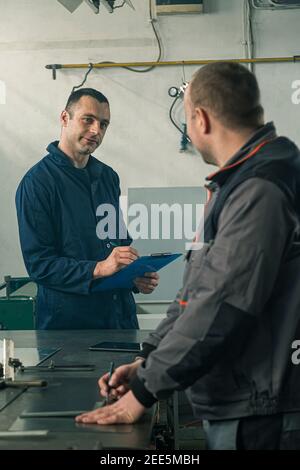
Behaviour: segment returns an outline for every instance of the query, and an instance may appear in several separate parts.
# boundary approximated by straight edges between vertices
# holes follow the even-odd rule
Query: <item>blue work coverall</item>
[[[53,142],[47,148],[48,154],[27,172],[17,189],[16,202],[21,247],[26,267],[30,277],[38,286],[36,313],[36,325],[38,329],[91,329],[138,328],[135,302],[131,291],[123,289],[95,293],[91,292],[93,272],[97,262],[106,259],[114,248],[109,239],[102,240],[97,237],[96,228],[99,218],[95,215],[99,205],[105,203],[112,204],[115,208],[118,216],[119,204],[119,177],[113,169],[91,156],[85,168],[79,169],[73,166],[71,159],[58,148],[58,142]],[[124,240],[114,239],[114,245],[128,245],[132,242],[129,236]]]

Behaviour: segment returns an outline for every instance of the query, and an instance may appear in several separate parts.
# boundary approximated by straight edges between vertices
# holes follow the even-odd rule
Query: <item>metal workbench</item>
[[[155,419],[155,406],[146,414],[140,422],[132,425],[108,425],[110,426],[77,424],[72,417],[42,417],[26,418],[22,417],[23,412],[42,411],[50,411],[91,410],[101,399],[96,381],[105,372],[109,370],[110,362],[114,361],[116,366],[132,361],[136,353],[90,351],[88,347],[101,341],[118,341],[141,342],[147,337],[148,331],[124,330],[81,330],[59,331],[0,331],[0,339],[9,338],[13,339],[15,343],[15,348],[36,348],[40,349],[61,348],[51,358],[46,360],[42,365],[47,365],[51,359],[58,365],[94,364],[96,368],[92,371],[40,371],[38,366],[33,370],[17,373],[16,380],[35,380],[40,379],[47,380],[48,384],[46,388],[29,388],[24,391],[7,388],[0,391],[0,410],[0,436],[2,431],[27,431],[48,430],[48,436],[35,437],[30,434],[26,437],[13,437],[13,434],[6,437],[0,437],[0,449],[65,449],[69,448],[88,449],[147,449],[152,448],[152,430]],[[12,399],[16,398],[4,407],[3,403]]]

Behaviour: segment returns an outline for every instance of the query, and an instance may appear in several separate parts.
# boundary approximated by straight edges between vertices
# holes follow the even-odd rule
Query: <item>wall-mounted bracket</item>
[[[45,68],[48,69],[52,70],[52,76],[53,80],[56,80],[56,71],[57,69],[61,69],[62,67],[62,65],[60,64],[48,64],[50,65],[46,65]]]

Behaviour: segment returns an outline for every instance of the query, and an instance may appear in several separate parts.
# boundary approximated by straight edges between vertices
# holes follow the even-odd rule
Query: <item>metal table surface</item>
[[[152,430],[155,418],[155,406],[149,411],[140,422],[132,425],[110,425],[109,426],[76,424],[73,417],[46,417],[22,418],[22,413],[30,411],[85,410],[93,408],[96,402],[101,401],[97,384],[98,378],[105,372],[109,370],[110,362],[114,361],[116,366],[132,361],[137,353],[98,351],[90,351],[88,347],[101,341],[117,341],[142,342],[149,332],[142,330],[66,330],[30,331],[0,331],[0,339],[7,338],[13,339],[15,343],[15,348],[62,348],[50,358],[58,365],[79,364],[95,364],[95,371],[39,371],[37,366],[33,371],[18,372],[15,380],[28,380],[45,379],[48,383],[46,388],[29,388],[19,395],[0,412],[0,431],[48,430],[50,434],[46,437],[0,437],[0,449],[15,449],[19,448],[36,449],[64,449],[68,448],[101,449],[144,449],[151,448],[151,440]],[[9,394],[13,393],[11,389],[5,388],[0,394]],[[49,365],[49,358],[42,365]]]

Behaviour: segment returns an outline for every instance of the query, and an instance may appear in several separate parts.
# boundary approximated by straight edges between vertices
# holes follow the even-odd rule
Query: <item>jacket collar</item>
[[[57,165],[62,166],[66,166],[71,168],[75,168],[71,158],[66,154],[58,147],[59,141],[54,141],[48,145],[47,150],[49,152],[49,156]],[[91,156],[90,156],[87,164],[85,168],[87,167],[90,162],[91,158]],[[78,170],[78,168],[75,169]]]
[[[54,141],[48,145],[47,150],[49,153],[47,157],[55,164],[60,167],[67,169],[71,172],[78,177],[80,177],[88,171],[90,179],[92,183],[96,180],[100,180],[103,176],[103,172],[107,166],[105,164],[91,155],[90,156],[86,166],[83,168],[76,168],[73,164],[71,158],[58,148],[59,141]]]
[[[225,176],[232,168],[237,166],[241,163],[246,159],[248,155],[254,154],[256,149],[259,150],[263,145],[265,143],[276,138],[276,130],[273,122],[269,122],[257,130],[239,150],[227,161],[226,165],[216,172],[206,177],[206,181],[212,181],[219,182],[219,180],[223,180]]]

